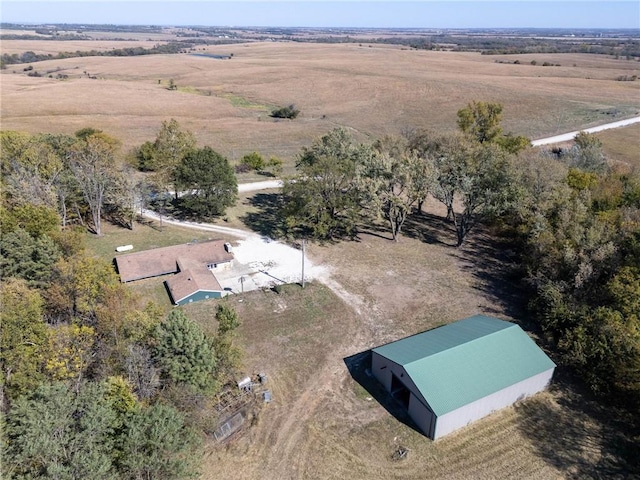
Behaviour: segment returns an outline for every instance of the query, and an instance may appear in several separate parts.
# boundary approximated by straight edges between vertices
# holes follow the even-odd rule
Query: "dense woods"
[[[197,449],[204,432],[212,430],[215,418],[200,414],[206,407],[194,398],[210,399],[233,377],[241,355],[233,341],[233,332],[239,323],[233,308],[220,304],[220,334],[210,336],[178,309],[165,318],[161,308],[136,296],[119,281],[112,265],[90,255],[84,247],[85,230],[100,235],[103,219],[133,229],[138,183],[126,183],[131,173],[119,152],[119,142],[96,129],[79,130],[75,136],[33,135],[2,131],[2,195],[0,207],[0,258],[2,321],[0,357],[1,408],[6,417],[3,472],[8,478],[183,478],[198,470]]]

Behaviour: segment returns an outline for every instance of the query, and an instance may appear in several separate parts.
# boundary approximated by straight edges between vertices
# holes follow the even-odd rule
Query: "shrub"
[[[259,153],[254,151],[252,153],[244,155],[241,160],[241,164],[246,165],[251,169],[257,171],[261,171],[266,167],[266,163],[263,157]]]
[[[271,116],[275,118],[294,119],[299,115],[300,111],[294,107],[296,106],[292,104],[288,106],[275,109],[271,112]]]

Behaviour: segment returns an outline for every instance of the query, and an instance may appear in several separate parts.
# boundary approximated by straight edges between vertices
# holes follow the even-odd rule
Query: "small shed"
[[[423,433],[430,438],[435,440],[489,414],[545,389],[551,380],[556,365],[548,357],[518,325],[482,315],[477,315],[372,349],[372,373],[391,395],[407,409],[410,416]]]

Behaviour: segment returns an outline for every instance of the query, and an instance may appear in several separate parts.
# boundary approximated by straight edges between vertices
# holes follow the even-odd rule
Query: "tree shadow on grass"
[[[428,244],[438,244],[449,245],[455,248],[456,242],[455,231],[451,222],[440,216],[423,212],[419,212],[407,216],[401,232],[404,236],[417,239]]]
[[[589,392],[583,392],[576,386],[576,382],[560,369],[556,369],[553,386],[549,389],[555,394],[554,401],[542,396],[537,396],[516,405],[516,412],[520,418],[519,427],[525,437],[529,439],[541,458],[564,473],[565,478],[573,479],[596,478],[621,479],[640,478],[640,447],[638,435],[638,419],[634,420],[630,414],[618,411],[609,403],[596,400]]]
[[[450,247],[449,252],[452,257],[457,260],[462,270],[470,272],[477,280],[474,287],[491,300],[489,304],[494,306],[487,309],[484,313],[496,315],[508,315],[519,320],[524,326],[533,327],[527,322],[526,309],[526,294],[521,281],[521,267],[509,241],[491,234],[486,226],[478,223],[468,235],[460,247],[456,247],[457,241],[455,229],[451,221],[442,216],[420,212],[408,216],[402,231],[403,236],[417,239],[429,244],[437,244]]]
[[[487,314],[501,315],[505,313],[511,317],[517,319],[526,329],[531,329],[535,326],[528,320],[526,305],[528,295],[522,281],[522,267],[510,241],[493,234],[483,225],[477,225],[465,240],[462,246],[451,250],[452,257],[458,260],[461,269],[470,272],[477,280],[473,288],[481,291],[484,296],[491,300],[490,304],[496,306],[488,309]]]
[[[286,226],[282,212],[282,195],[279,193],[257,193],[247,200],[248,204],[258,209],[258,212],[250,212],[239,218],[247,227],[254,231],[270,238],[282,238],[286,230]]]
[[[342,359],[352,377],[360,386],[366,390],[368,394],[382,406],[395,418],[402,423],[421,434],[423,434],[409,415],[407,410],[391,396],[371,373],[371,362],[372,354],[371,350],[367,350]]]

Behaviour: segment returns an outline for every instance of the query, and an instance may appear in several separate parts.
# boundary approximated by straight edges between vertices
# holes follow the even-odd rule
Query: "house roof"
[[[233,255],[225,250],[224,246],[225,240],[215,240],[196,243],[191,243],[159,248],[128,254],[116,256],[115,259],[122,283],[177,272],[186,268],[179,268],[179,263],[187,263],[205,267],[209,263],[225,263],[233,260]]]
[[[374,352],[402,366],[436,415],[444,414],[538,374],[553,369],[555,365],[518,325],[486,316],[477,315],[375,348]]]
[[[190,256],[184,255],[176,260],[180,272],[165,281],[173,299],[176,304],[191,295],[199,291],[221,291],[222,288],[212,272],[208,269],[206,264],[211,261],[204,261],[196,255]]]
[[[181,301],[199,291],[222,291],[222,288],[213,274],[208,269],[204,268],[205,269],[185,270],[166,280],[166,284],[169,289],[174,302],[176,304]]]

